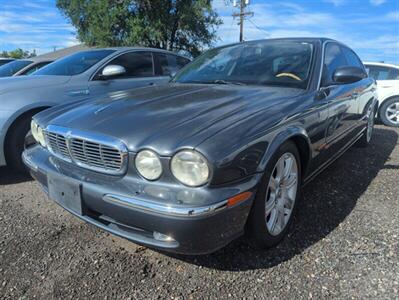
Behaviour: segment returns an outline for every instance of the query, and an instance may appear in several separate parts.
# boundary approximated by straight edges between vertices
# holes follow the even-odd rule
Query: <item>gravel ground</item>
[[[32,298],[49,299],[54,298],[162,299],[237,298],[360,298],[399,299],[399,161],[398,130],[377,126],[372,146],[366,149],[353,148],[305,188],[296,218],[289,235],[278,247],[265,251],[254,250],[242,239],[211,255],[197,257],[169,256],[134,244],[108,234],[71,216],[49,200],[35,182],[22,178],[5,168],[0,169],[0,297],[5,299]]]

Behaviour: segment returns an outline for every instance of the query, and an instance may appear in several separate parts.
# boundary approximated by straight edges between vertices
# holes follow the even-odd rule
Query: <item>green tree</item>
[[[57,6],[76,28],[79,40],[90,46],[130,46],[134,45],[160,48],[175,51],[186,51],[195,56],[199,54],[203,48],[211,46],[216,39],[216,29],[222,22],[212,7],[210,0],[57,0]]]
[[[17,59],[28,58],[36,56],[36,52],[34,49],[32,52],[26,51],[20,48],[17,48],[17,49],[10,51],[2,51],[0,55],[0,57],[12,58]]]

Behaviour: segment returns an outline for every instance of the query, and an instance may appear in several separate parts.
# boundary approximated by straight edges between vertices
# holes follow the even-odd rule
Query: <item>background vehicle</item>
[[[217,250],[247,231],[256,246],[263,248],[277,244],[287,232],[299,198],[302,183],[312,179],[356,142],[361,146],[368,146],[372,137],[377,96],[374,80],[370,78],[358,56],[346,46],[333,40],[310,38],[287,39],[245,42],[209,50],[179,72],[169,84],[128,91],[116,99],[100,97],[84,103],[56,107],[35,116],[32,125],[32,132],[40,144],[29,148],[22,155],[32,174],[44,187],[52,199],[72,213],[90,223],[139,243],[167,251],[192,254],[208,253]]]
[[[3,77],[8,77],[12,76],[16,73],[24,68],[25,68],[33,63],[33,60],[29,59],[17,59],[19,60],[14,60],[1,66],[0,67],[0,78]],[[1,82],[0,84],[1,86]]]
[[[10,62],[14,61],[14,59],[10,58],[1,58],[0,56],[0,66],[1,66]]]
[[[11,77],[0,79],[0,166],[7,163],[21,170],[25,170],[21,158],[26,134],[29,132],[31,117],[40,111],[58,104],[83,100],[95,95],[100,96],[108,93],[140,87],[165,83],[170,80],[170,76],[190,60],[172,53],[158,49],[140,48],[110,48],[84,51],[73,54],[48,65],[28,76]]]
[[[80,51],[90,49],[83,45],[75,45],[77,46],[70,47],[55,51],[45,54],[33,57],[28,59],[10,60],[14,62],[11,64],[4,65],[4,67],[0,67],[0,77],[17,76],[25,75],[29,75],[43,67],[48,64],[58,59],[63,57]]]
[[[368,70],[370,76],[377,81],[377,85],[379,101],[379,110],[378,114],[380,119],[385,125],[399,127],[399,66],[394,65],[390,64],[371,62],[366,62],[365,65]]]

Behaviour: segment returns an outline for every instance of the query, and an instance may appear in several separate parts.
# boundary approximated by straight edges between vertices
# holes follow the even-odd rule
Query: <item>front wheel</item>
[[[22,153],[24,149],[31,145],[28,145],[32,140],[30,133],[30,128],[31,116],[27,116],[20,120],[15,124],[14,124],[6,138],[5,151],[6,161],[9,166],[17,171],[21,173],[28,174],[28,172],[22,160]]]
[[[366,127],[362,135],[359,140],[356,144],[357,147],[361,147],[363,148],[368,147],[371,141],[374,130],[375,118],[375,110],[374,105],[370,105],[367,112],[367,122]]]
[[[395,98],[390,99],[383,102],[379,111],[379,116],[381,121],[387,126],[399,127],[399,97],[395,97]]]
[[[298,149],[293,142],[290,141],[283,144],[272,157],[266,169],[252,207],[248,222],[248,233],[254,245],[260,248],[269,248],[279,243],[286,233],[292,220],[293,215],[300,195],[301,181],[301,167]]]

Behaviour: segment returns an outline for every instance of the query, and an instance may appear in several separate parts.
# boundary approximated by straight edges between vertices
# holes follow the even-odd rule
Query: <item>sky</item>
[[[246,40],[281,37],[309,37],[320,36],[333,38],[345,43],[356,51],[364,61],[382,61],[399,64],[399,0],[255,0],[251,0],[247,9],[255,14],[244,22],[244,36]],[[55,0],[0,0],[0,50],[12,50],[18,47],[31,51],[34,49],[39,53],[51,52],[55,46],[58,49],[76,44],[75,30],[55,7]],[[238,41],[239,35],[237,21],[232,18],[232,13],[238,11],[229,0],[213,0],[213,5],[224,23],[217,30],[218,39],[215,46]]]

